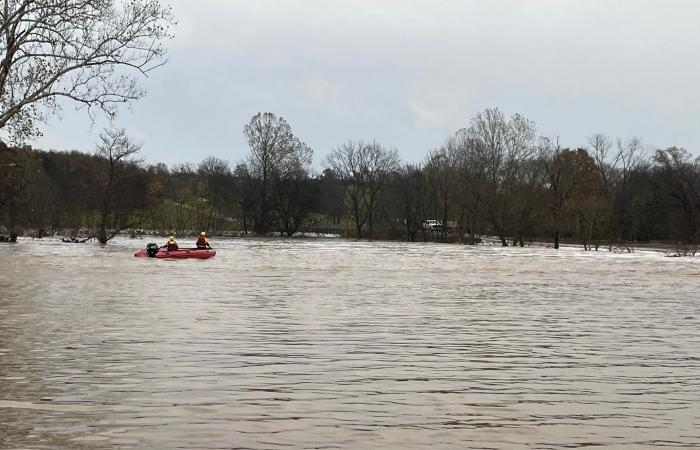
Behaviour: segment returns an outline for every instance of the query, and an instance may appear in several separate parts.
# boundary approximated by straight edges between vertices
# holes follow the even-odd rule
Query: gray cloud
[[[507,114],[519,112],[538,122],[540,134],[559,135],[566,146],[584,145],[586,136],[599,131],[622,137],[640,135],[648,145],[682,145],[697,154],[700,147],[700,88],[700,51],[700,2],[690,1],[465,1],[369,0],[345,1],[252,1],[178,0],[171,3],[180,22],[170,48],[170,63],[144,80],[149,96],[121,114],[118,124],[145,142],[144,151],[149,161],[179,162],[196,161],[211,154],[233,161],[241,160],[247,151],[241,128],[256,111],[271,111],[286,117],[297,134],[315,149],[316,167],[331,148],[348,139],[373,139],[398,148],[405,160],[419,161],[427,150],[441,144],[451,132],[467,124],[470,116],[487,107],[498,106]],[[100,123],[91,131],[85,115],[66,107],[64,118],[49,125],[39,146],[91,150]]]

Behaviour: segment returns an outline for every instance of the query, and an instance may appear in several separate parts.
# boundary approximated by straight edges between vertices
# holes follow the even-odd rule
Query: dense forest
[[[257,114],[242,128],[250,146],[247,158],[234,163],[208,156],[199,163],[168,167],[163,164],[145,165],[140,158],[140,146],[130,139],[125,130],[104,130],[92,153],[50,151],[2,146],[0,153],[0,234],[43,236],[57,234],[94,238],[104,243],[121,231],[187,234],[205,230],[214,235],[294,235],[304,232],[337,232],[347,237],[369,239],[434,240],[476,243],[488,236],[505,245],[525,245],[533,241],[549,241],[556,249],[562,241],[579,243],[587,249],[627,247],[636,242],[661,241],[671,243],[686,251],[694,251],[700,239],[700,161],[682,148],[647,149],[638,138],[614,139],[594,133],[583,148],[565,147],[555,138],[537,137],[535,124],[519,114],[507,117],[497,109],[488,109],[477,114],[442,145],[428,152],[421,163],[401,163],[398,150],[374,142],[348,141],[335,147],[322,162],[323,170],[318,174],[311,170],[312,150],[296,136],[286,120],[271,113]]]

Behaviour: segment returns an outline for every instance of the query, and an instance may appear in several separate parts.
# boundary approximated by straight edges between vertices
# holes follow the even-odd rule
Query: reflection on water
[[[217,256],[210,260],[167,261],[132,257],[133,250],[146,242],[125,239],[107,247],[40,241],[0,246],[0,448],[427,448],[551,448],[597,446],[629,448],[700,448],[700,261],[643,253],[628,255],[528,249],[425,244],[361,243],[332,240],[232,240],[221,243]]]

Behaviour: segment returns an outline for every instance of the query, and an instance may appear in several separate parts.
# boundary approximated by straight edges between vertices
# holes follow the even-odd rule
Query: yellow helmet
[[[168,239],[169,240],[174,240],[174,236],[170,235]]]
[[[201,236],[205,236],[206,234],[203,230],[200,234]]]

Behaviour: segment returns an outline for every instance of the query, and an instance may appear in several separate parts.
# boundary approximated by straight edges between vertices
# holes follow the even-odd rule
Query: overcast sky
[[[593,132],[603,132],[615,137],[640,136],[648,146],[682,146],[700,155],[700,1],[642,0],[515,0],[509,1],[425,0],[172,0],[171,4],[179,22],[169,46],[169,62],[141,83],[148,91],[147,97],[122,112],[116,124],[144,143],[143,152],[148,162],[197,162],[210,154],[234,162],[244,159],[248,149],[241,130],[257,111],[269,111],[285,117],[298,137],[314,148],[314,167],[318,168],[329,150],[348,139],[374,140],[398,149],[405,161],[418,161],[481,110],[497,106],[507,115],[518,112],[535,121],[540,135],[559,136],[565,146],[582,146]],[[36,147],[92,151],[100,125],[91,130],[87,115],[67,105],[62,120],[52,120]]]

